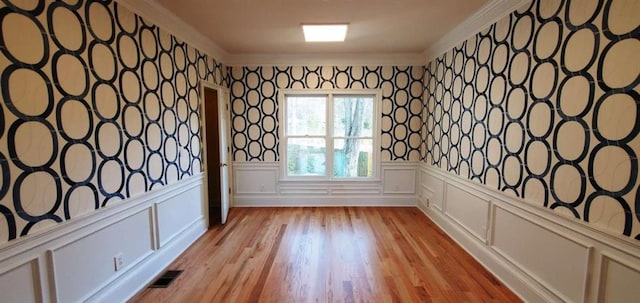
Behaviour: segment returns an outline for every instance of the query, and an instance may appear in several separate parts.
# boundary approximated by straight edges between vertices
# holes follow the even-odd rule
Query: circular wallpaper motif
[[[18,116],[31,117],[47,116],[53,108],[53,94],[51,85],[49,81],[43,73],[29,69],[23,68],[19,68],[8,72],[3,75],[3,95],[8,107]]]
[[[9,240],[53,224],[88,212],[201,171],[198,93],[200,79],[207,79],[223,86],[228,86],[226,67],[182,42],[113,1],[21,1],[4,1],[0,11],[0,52],[5,63],[1,77],[3,102],[0,106],[0,122],[0,136],[9,147],[5,154],[0,151],[0,172],[4,178],[0,186],[0,199],[12,192],[12,203],[0,205],[0,219],[8,228],[1,235]]]
[[[0,44],[4,46],[0,50],[10,61],[27,65],[33,65],[36,67],[42,67],[46,62],[48,58],[48,40],[43,25],[35,18],[26,14],[14,13],[7,9],[4,9],[0,11],[0,23],[2,32]],[[17,28],[21,30],[13,30]]]

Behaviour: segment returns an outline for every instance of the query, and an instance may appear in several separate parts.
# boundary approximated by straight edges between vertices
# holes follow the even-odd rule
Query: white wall
[[[379,177],[373,180],[333,181],[288,181],[280,179],[279,162],[237,162],[233,163],[234,206],[247,207],[282,206],[414,206],[416,194],[417,162],[405,161],[381,162]]]
[[[8,244],[0,248],[0,302],[75,302],[84,301],[107,302],[121,302],[127,300],[145,286],[199,237],[206,231],[206,219],[203,203],[203,175],[198,175],[124,201],[111,207],[56,226],[48,230]],[[122,255],[123,266],[116,271],[114,261],[115,255]]]
[[[422,163],[419,173],[418,207],[466,250],[522,298],[529,302],[638,302],[640,298],[640,246],[634,241],[594,229],[579,221],[561,217],[547,210],[479,184]]]

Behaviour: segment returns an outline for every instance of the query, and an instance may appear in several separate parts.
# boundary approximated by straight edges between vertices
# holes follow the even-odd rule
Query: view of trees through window
[[[285,132],[287,171],[287,176],[331,176],[337,178],[361,178],[371,177],[373,173],[373,141],[374,95],[327,95],[305,96],[287,95],[286,99]]]
[[[369,97],[336,97],[334,100],[334,142],[333,146],[334,150],[334,168],[333,175],[337,177],[369,177],[371,172],[370,165],[371,165],[372,143],[372,113],[373,99]]]

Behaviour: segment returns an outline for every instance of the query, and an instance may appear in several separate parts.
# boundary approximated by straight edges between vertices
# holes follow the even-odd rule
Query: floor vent
[[[180,270],[168,270],[159,277],[154,283],[149,286],[149,288],[166,288],[184,271]]]

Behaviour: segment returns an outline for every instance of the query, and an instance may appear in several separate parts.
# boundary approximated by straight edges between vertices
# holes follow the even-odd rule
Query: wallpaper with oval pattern
[[[429,63],[425,77],[425,119],[423,161],[516,196],[564,215],[580,219],[615,233],[640,239],[640,198],[637,157],[640,150],[640,94],[640,2],[631,0],[583,0],[579,1],[539,0],[528,4]]]
[[[200,121],[198,81],[203,79],[227,86],[226,69],[216,61],[114,2],[93,0],[68,2],[3,0],[0,6],[0,77],[2,92],[0,107],[0,219],[0,242],[7,241],[167,184],[201,171]]]
[[[277,97],[279,89],[381,89],[382,98],[381,111],[381,160],[419,160],[421,141],[420,132],[423,125],[421,117],[423,107],[422,102],[424,66],[411,66],[405,67],[391,66],[259,66],[257,67],[230,67],[229,71],[232,105],[232,133],[233,155],[235,161],[279,161],[278,148],[278,102]]]

